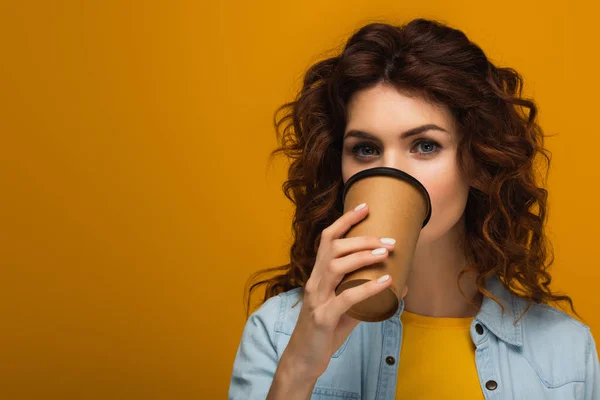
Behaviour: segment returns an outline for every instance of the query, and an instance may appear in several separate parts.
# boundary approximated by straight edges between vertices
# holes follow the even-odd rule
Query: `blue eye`
[[[433,149],[430,151],[418,152],[421,154],[425,156],[429,156],[438,152],[441,147],[438,143],[432,140],[422,140],[415,143],[415,147],[422,145],[427,145],[426,147],[422,147],[422,149],[428,148]]]
[[[417,140],[413,145],[413,149],[421,145],[421,150],[416,152],[423,156],[428,157],[437,153],[441,147],[436,141],[430,140]],[[376,146],[366,143],[359,143],[352,148],[352,153],[356,155],[357,158],[368,158],[378,154],[379,150]]]
[[[352,153],[357,154],[358,157],[365,157],[364,155],[360,154],[360,150],[365,149],[372,149],[366,157],[373,154],[372,151],[378,151],[378,149],[374,146],[367,144],[362,144],[362,143],[354,146],[352,150]]]

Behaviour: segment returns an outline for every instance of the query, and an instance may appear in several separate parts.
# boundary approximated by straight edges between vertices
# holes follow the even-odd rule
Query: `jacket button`
[[[388,365],[394,365],[395,363],[395,358],[391,356],[387,356],[385,360]]]
[[[484,333],[484,330],[481,324],[477,323],[475,327],[477,333],[481,335]]]
[[[497,382],[493,380],[490,380],[486,382],[486,385],[485,385],[488,390],[495,390],[497,387]]]

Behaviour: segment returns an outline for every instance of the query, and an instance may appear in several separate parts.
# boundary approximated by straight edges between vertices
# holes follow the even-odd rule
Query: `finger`
[[[394,238],[382,238],[375,236],[356,236],[358,237],[342,238],[334,240],[331,245],[332,255],[332,259],[339,258],[358,251],[365,250],[372,250],[381,247],[385,247],[388,251],[392,251],[396,246]]]
[[[339,331],[346,337],[348,336],[361,321],[351,317],[350,316],[346,314],[342,314],[339,321],[338,326]]]
[[[331,307],[331,311],[340,316],[345,313],[354,305],[372,296],[377,294],[391,286],[392,279],[389,275],[385,275],[376,280],[372,280],[350,289],[348,289],[339,294],[332,302]]]
[[[368,213],[369,206],[364,203],[364,206],[358,210],[352,209],[346,212],[329,226],[325,228],[322,232],[321,238],[330,241],[343,237],[352,226],[362,220]]]
[[[405,286],[403,292],[402,296],[401,297],[402,299],[406,297],[408,290],[408,286]]]
[[[317,261],[314,266],[311,276],[315,276],[315,280],[319,281],[328,262],[334,258],[332,255],[330,250],[334,240],[338,239],[347,233],[350,228],[364,218],[368,213],[368,205],[365,202],[357,211],[356,207],[345,213],[322,231],[319,246],[317,253]]]
[[[384,261],[388,257],[389,253],[385,247],[381,247],[374,250],[367,250],[354,253],[330,261],[326,269],[321,276],[318,287],[318,290],[324,298],[328,297],[341,281],[346,274],[363,267]]]

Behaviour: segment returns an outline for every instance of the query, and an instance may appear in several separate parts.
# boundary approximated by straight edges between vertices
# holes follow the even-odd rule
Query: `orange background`
[[[342,44],[352,30],[371,21],[404,22],[418,16],[436,18],[464,30],[497,64],[512,66],[526,77],[526,90],[540,103],[540,120],[547,133],[558,135],[546,141],[553,155],[550,179],[550,236],[555,246],[554,287],[572,296],[578,309],[599,339],[600,321],[598,287],[600,264],[596,253],[600,216],[597,212],[600,138],[596,126],[598,100],[597,11],[582,3],[446,1],[233,1],[4,1],[0,3],[0,184],[0,399],[157,399],[225,398],[233,361],[244,323],[243,289],[250,272],[289,260],[291,205],[279,189],[286,175],[284,159],[268,165],[267,156],[276,144],[272,122],[273,111],[297,90],[303,71],[326,50]]]

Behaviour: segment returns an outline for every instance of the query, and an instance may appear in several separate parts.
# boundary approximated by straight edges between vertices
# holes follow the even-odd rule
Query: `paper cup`
[[[347,313],[350,317],[367,322],[376,322],[386,320],[396,313],[409,272],[417,242],[422,228],[428,223],[431,215],[431,204],[429,194],[423,185],[414,177],[401,170],[385,167],[378,167],[360,171],[349,178],[344,187],[342,196],[345,212],[362,203],[369,204],[369,214],[362,220],[350,228],[344,238],[363,236],[392,237],[396,239],[395,249],[390,252],[385,260],[361,268],[346,275],[336,289],[336,294],[387,274],[392,277],[392,285],[385,290],[353,306]]]

